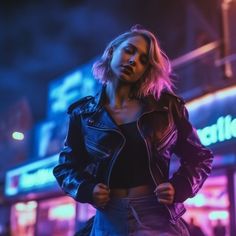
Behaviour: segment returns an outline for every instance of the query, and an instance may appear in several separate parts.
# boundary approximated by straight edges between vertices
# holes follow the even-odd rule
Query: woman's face
[[[135,83],[136,82],[142,77],[146,70],[148,66],[149,62],[148,54],[149,48],[149,46],[146,40],[141,36],[134,36],[127,39],[120,44],[117,48],[113,49],[112,58],[110,64],[111,69],[115,78],[119,79],[125,82],[131,83]]]

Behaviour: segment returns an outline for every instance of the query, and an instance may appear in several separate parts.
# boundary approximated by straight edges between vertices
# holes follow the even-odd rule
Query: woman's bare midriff
[[[150,194],[152,194],[154,191],[154,187],[149,185],[143,185],[139,186],[130,188],[114,188],[110,190],[110,196],[113,197],[117,198],[130,197],[137,197],[144,196]]]

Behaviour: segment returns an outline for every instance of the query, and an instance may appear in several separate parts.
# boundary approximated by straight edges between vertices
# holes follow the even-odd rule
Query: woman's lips
[[[126,73],[131,74],[133,73],[133,68],[131,66],[127,65],[122,65],[121,67],[122,71]]]

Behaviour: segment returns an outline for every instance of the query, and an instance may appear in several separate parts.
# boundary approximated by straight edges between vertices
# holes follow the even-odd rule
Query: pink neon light
[[[186,107],[187,107],[189,111],[194,110],[200,107],[201,106],[207,105],[211,103],[216,101],[217,100],[222,100],[232,96],[236,96],[236,86],[231,86],[231,87],[218,90],[218,91],[204,95],[198,98],[192,100],[186,103]]]

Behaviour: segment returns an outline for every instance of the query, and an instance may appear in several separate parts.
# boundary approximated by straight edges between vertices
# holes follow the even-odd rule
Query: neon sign
[[[31,192],[34,190],[40,190],[45,191],[45,187],[48,190],[57,187],[56,180],[52,173],[53,167],[57,164],[58,160],[58,155],[53,155],[53,156],[22,166],[12,170],[10,170],[6,173],[6,177],[5,194],[8,196],[13,196],[22,193]]]
[[[90,62],[87,64],[82,66],[78,69],[68,75],[61,78],[52,82],[49,87],[49,95],[48,108],[49,116],[54,115],[65,112],[69,105],[77,100],[82,97],[89,95],[93,95],[97,91],[98,83],[93,77],[91,72],[92,62]]]
[[[195,110],[197,110],[201,107],[205,106],[206,105],[211,105],[216,103],[217,102],[222,100],[226,100],[230,98],[235,97],[236,93],[236,86],[230,86],[232,87],[222,89],[215,92],[204,95],[199,98],[194,99],[186,104],[187,107],[190,113]]]
[[[20,176],[19,181],[20,188],[25,189],[29,188],[31,189],[34,187],[40,187],[40,186],[44,187],[44,186],[55,182],[55,178],[52,173],[53,169],[53,167],[49,168],[45,168],[34,171],[36,172],[30,173],[25,173]]]
[[[207,126],[201,129],[198,129],[197,132],[203,145],[208,146],[215,143],[221,142],[232,139],[232,138],[236,138],[236,118],[232,118],[231,114],[226,116],[222,116],[217,119],[216,123],[209,126]]]

